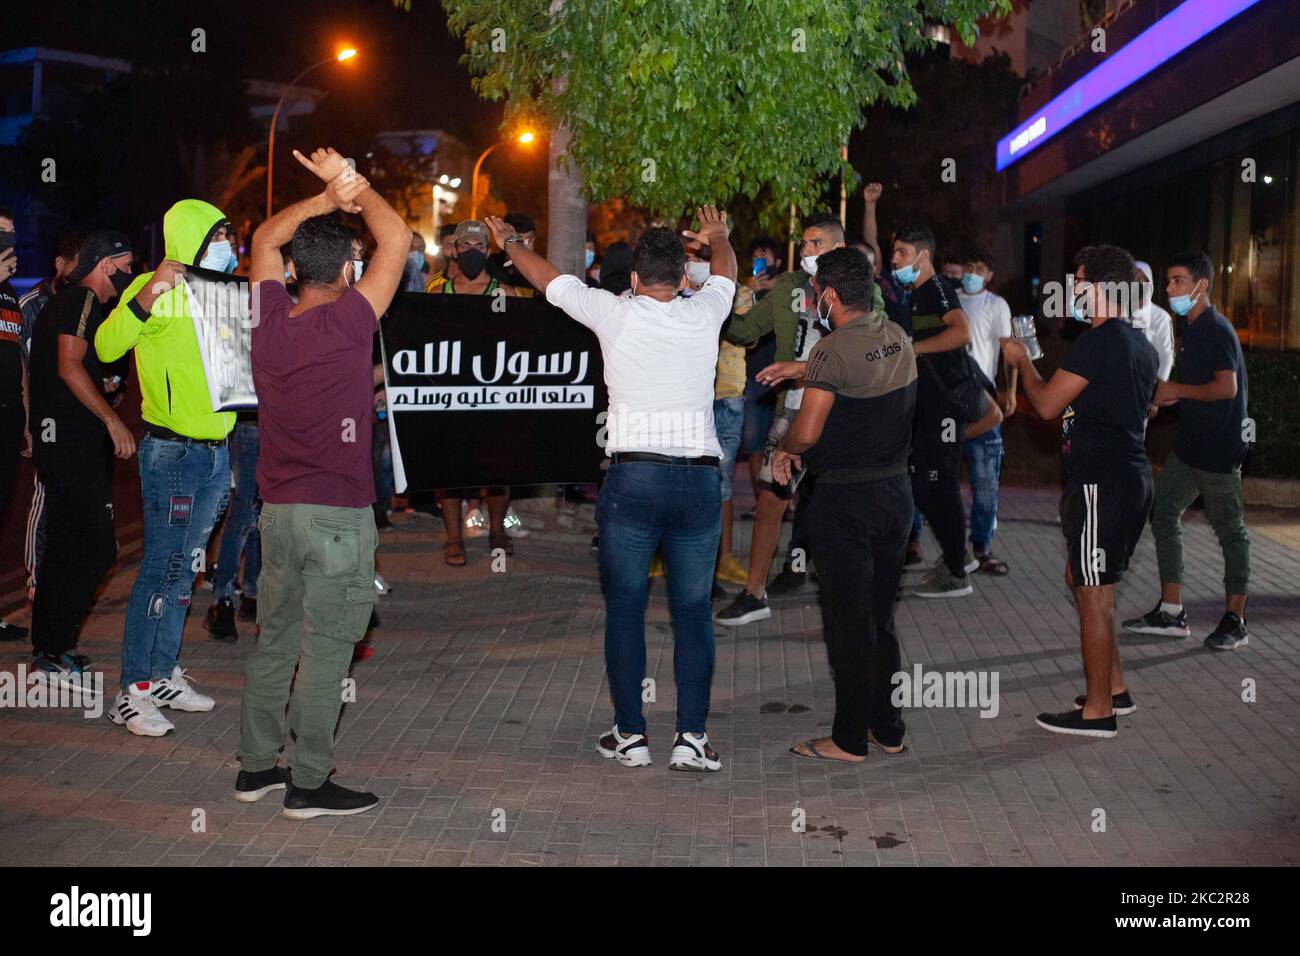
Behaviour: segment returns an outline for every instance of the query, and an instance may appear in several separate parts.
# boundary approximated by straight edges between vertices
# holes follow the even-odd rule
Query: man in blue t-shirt
[[[1127,251],[1115,246],[1090,246],[1078,252],[1073,290],[1075,317],[1092,326],[1079,337],[1050,381],[1043,382],[1020,340],[1002,339],[1007,364],[1019,369],[1027,398],[1043,419],[1062,417],[1062,461],[1067,478],[1060,504],[1061,527],[1067,542],[1066,580],[1078,609],[1087,693],[1075,699],[1076,709],[1057,714],[1039,714],[1037,725],[1053,732],[1108,738],[1117,734],[1116,716],[1132,713],[1136,708],[1125,688],[1113,619],[1115,589],[1145,528],[1153,497],[1152,476],[1144,445],[1147,412],[1157,389],[1158,355],[1142,333],[1130,324],[1131,309],[1137,302],[1134,259]]]
[[[1208,300],[1214,266],[1204,252],[1187,252],[1174,257],[1166,272],[1170,309],[1186,321],[1177,363],[1178,381],[1160,382],[1156,397],[1157,405],[1179,404],[1179,421],[1172,449],[1156,482],[1152,527],[1156,543],[1161,585],[1160,602],[1148,615],[1123,622],[1126,631],[1184,638],[1191,635],[1182,602],[1183,551],[1180,525],[1183,512],[1200,496],[1224,556],[1225,612],[1215,630],[1204,640],[1204,647],[1219,651],[1234,650],[1249,643],[1244,616],[1250,573],[1249,537],[1244,518],[1241,466],[1253,438],[1253,424],[1247,414],[1247,378],[1242,349],[1233,326]]]

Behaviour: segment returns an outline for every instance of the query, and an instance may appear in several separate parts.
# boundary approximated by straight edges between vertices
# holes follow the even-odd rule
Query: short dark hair
[[[955,253],[949,253],[943,257],[941,264],[946,265],[952,264],[964,267],[969,260],[964,256],[959,255]]]
[[[292,257],[299,285],[333,285],[345,263],[351,259],[351,244],[356,231],[345,225],[335,213],[307,218],[296,229],[291,242]]]
[[[56,255],[65,259],[74,259],[78,254],[87,236],[83,231],[73,229],[64,231],[58,238],[56,249]]]
[[[983,264],[991,271],[995,271],[993,257],[986,249],[976,248],[969,252],[965,261],[969,263],[973,263],[978,262]]]
[[[860,250],[850,247],[842,247],[823,253],[817,258],[817,271],[813,281],[822,289],[830,288],[835,290],[841,302],[848,307],[867,310],[871,306],[874,295],[874,273],[868,257]]]
[[[749,253],[752,257],[759,249],[768,249],[779,252],[781,247],[777,240],[768,236],[759,236],[750,242]]]
[[[914,224],[899,231],[894,238],[895,242],[901,242],[928,250],[933,259],[936,248],[936,241],[933,233],[926,225]]]
[[[0,218],[6,218],[12,221],[15,221],[15,217],[12,211],[8,207],[0,206]]]
[[[503,217],[504,222],[514,227],[517,233],[536,232],[536,227],[533,219],[525,213],[519,212],[509,212]]]
[[[1134,258],[1128,251],[1120,247],[1111,245],[1095,245],[1082,248],[1075,256],[1074,263],[1076,267],[1081,266],[1085,269],[1085,279],[1089,282],[1132,283],[1137,272]]]
[[[1212,286],[1213,278],[1213,264],[1211,259],[1206,253],[1199,251],[1187,251],[1175,255],[1169,262],[1170,267],[1176,266],[1186,268],[1195,280],[1205,279],[1207,283],[1207,291]]]
[[[674,230],[666,227],[654,227],[643,233],[638,240],[634,249],[632,268],[637,274],[641,283],[648,285],[670,284],[675,285],[681,280],[685,266],[685,251],[681,239]]]
[[[839,242],[845,241],[845,235],[843,226],[837,216],[823,212],[810,214],[803,219],[801,228],[805,231],[811,228],[823,229],[830,233],[835,240]]]
[[[459,223],[447,223],[441,226],[438,231],[438,239],[440,243],[448,237],[454,235],[458,224]]]

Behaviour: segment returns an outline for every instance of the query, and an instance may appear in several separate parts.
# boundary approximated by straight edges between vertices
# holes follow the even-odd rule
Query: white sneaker
[[[488,522],[481,509],[477,508],[471,508],[468,513],[465,520],[465,536],[469,538],[480,538],[488,535]]]
[[[125,725],[131,733],[142,736],[159,737],[173,730],[174,726],[161,714],[149,695],[151,687],[151,682],[142,682],[130,686],[127,690],[118,694],[111,709],[107,713],[108,718],[117,725]]]
[[[209,712],[215,707],[215,700],[194,690],[185,677],[185,673],[178,664],[173,670],[171,677],[152,681],[150,696],[157,707],[165,707],[188,712]]]
[[[641,734],[622,735],[616,724],[609,733],[600,738],[597,749],[600,754],[609,759],[615,759],[624,766],[637,767],[650,765],[652,760],[647,737]]]
[[[707,734],[678,733],[669,763],[669,769],[685,771],[719,771],[722,765],[717,753],[710,745]]]
[[[524,525],[522,521],[514,511],[512,507],[508,507],[507,513],[503,523],[507,534],[513,538],[519,538],[526,537],[530,534],[530,530]]]

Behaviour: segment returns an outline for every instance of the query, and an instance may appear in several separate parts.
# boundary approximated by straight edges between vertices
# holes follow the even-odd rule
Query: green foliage
[[[1294,413],[1295,396],[1300,393],[1300,354],[1245,351],[1248,387],[1247,414],[1256,421],[1258,441],[1247,460],[1244,473],[1251,476],[1294,480],[1300,477],[1300,417]]]
[[[839,154],[867,105],[879,101],[904,108],[916,101],[904,57],[928,44],[920,35],[924,20],[949,22],[968,40],[980,15],[1008,12],[1011,0],[567,0],[553,17],[551,0],[443,0],[452,30],[465,38],[465,62],[482,97],[507,100],[506,125],[523,121],[568,127],[574,137],[569,150],[593,202],[618,195],[661,216],[674,217],[692,204],[766,195],[769,207],[815,207],[824,180],[846,172],[852,185],[857,178]]]

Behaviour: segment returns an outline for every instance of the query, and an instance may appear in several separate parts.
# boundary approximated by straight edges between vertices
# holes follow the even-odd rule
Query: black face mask
[[[134,279],[133,273],[124,272],[120,270],[109,276],[109,280],[116,293],[119,297],[123,294]]]
[[[468,249],[457,254],[456,260],[459,270],[469,280],[475,280],[486,268],[488,257],[485,251],[478,249]]]

